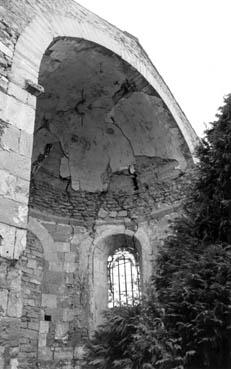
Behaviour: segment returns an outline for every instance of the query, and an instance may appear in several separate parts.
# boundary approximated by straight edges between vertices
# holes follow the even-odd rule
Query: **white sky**
[[[231,0],[107,0],[78,0],[77,2],[84,6],[121,29],[126,31],[137,37],[169,87],[197,133],[201,135],[207,123],[215,119],[215,115],[219,106],[223,104],[223,96],[231,92]]]

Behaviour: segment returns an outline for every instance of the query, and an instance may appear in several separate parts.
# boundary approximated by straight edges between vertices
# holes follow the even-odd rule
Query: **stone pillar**
[[[0,67],[0,210],[0,320],[0,367],[9,368],[17,368],[18,364],[18,360],[22,311],[23,306],[22,291],[22,273],[19,260],[22,253],[26,246],[27,220],[30,179],[32,146],[33,142],[33,126],[35,115],[35,108],[36,98],[24,89],[9,81],[9,74],[3,75]],[[0,56],[8,60],[12,59],[13,53],[11,48],[0,43]]]

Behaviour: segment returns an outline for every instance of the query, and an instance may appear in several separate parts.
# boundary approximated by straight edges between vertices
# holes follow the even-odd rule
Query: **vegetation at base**
[[[142,305],[131,307],[120,307],[111,309],[105,312],[105,323],[100,326],[93,337],[88,344],[88,348],[86,358],[86,368],[109,369],[140,369],[138,368],[149,369],[155,368],[162,369],[170,369],[168,368],[182,369],[182,359],[179,354],[180,348],[178,340],[169,338],[163,324],[162,317],[162,311],[157,309],[157,303],[154,310],[149,310],[148,304],[144,303]]]
[[[218,118],[206,132],[206,136],[198,149],[198,161],[193,178],[192,189],[184,203],[184,214],[173,222],[170,234],[159,251],[155,271],[146,296],[140,307],[115,309],[106,313],[106,320],[96,333],[89,346],[89,368],[162,369],[178,368],[193,369],[226,369],[231,368],[231,96],[227,96],[224,106],[220,108]]]

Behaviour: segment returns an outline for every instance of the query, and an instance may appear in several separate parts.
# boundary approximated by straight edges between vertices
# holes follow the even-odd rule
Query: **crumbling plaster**
[[[171,114],[158,95],[136,71],[124,61],[110,51],[89,42],[65,38],[56,41],[47,49],[41,63],[39,82],[46,90],[38,99],[35,127],[32,174],[36,174],[41,166],[54,173],[55,167],[60,166],[58,175],[64,178],[70,178],[71,185],[74,190],[99,191],[106,191],[110,182],[110,175],[135,166],[137,156],[157,157],[174,159],[182,170],[187,167],[188,149],[180,132]]]

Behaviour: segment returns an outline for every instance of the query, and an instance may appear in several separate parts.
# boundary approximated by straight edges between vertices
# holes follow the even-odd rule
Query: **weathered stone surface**
[[[33,134],[25,132],[26,131],[21,130],[21,132],[19,142],[19,153],[24,156],[30,158],[31,158],[32,154],[33,140]]]
[[[33,129],[34,129],[33,125],[35,114],[35,110],[31,107],[4,93],[0,91],[0,111],[1,119],[11,124],[17,128],[25,131],[30,134],[33,133]]]
[[[42,294],[42,306],[52,308],[56,308],[57,306],[57,297],[56,295],[48,294]]]
[[[0,141],[0,145],[2,149],[8,151],[12,151],[18,153],[19,149],[19,142],[20,134],[21,134],[19,129],[8,123],[5,123],[5,127],[3,129],[2,136],[1,134]],[[0,125],[1,127],[1,122]]]
[[[70,252],[70,243],[64,242],[55,242],[55,246],[57,250],[57,252],[61,252],[66,253]]]
[[[17,179],[16,177],[5,170],[0,170],[0,195],[1,195],[8,198],[13,199],[15,198],[15,191]]]
[[[5,316],[6,314],[7,309],[8,295],[8,291],[7,289],[3,289],[1,290],[0,288],[0,317]]]
[[[5,170],[9,172],[13,175],[17,176],[21,178],[29,180],[30,178],[30,172],[31,166],[30,159],[16,153],[4,150],[0,150],[0,169]]]
[[[15,317],[20,318],[22,314],[22,310],[23,304],[22,298],[21,291],[16,291],[12,290],[9,294],[8,300],[7,315],[11,317]]]
[[[26,246],[26,241],[27,231],[22,229],[16,229],[15,241],[14,254],[14,259],[19,259],[23,251],[25,250]]]
[[[29,200],[29,191],[30,183],[29,181],[18,177],[17,180],[17,182],[15,188],[15,200],[19,202],[23,203],[27,205]]]
[[[0,222],[10,225],[18,227],[26,228],[27,220],[27,216],[28,210],[27,206],[21,203],[4,198],[0,197],[0,206],[1,210],[0,215]]]
[[[13,259],[15,248],[15,240],[16,228],[5,224],[0,224],[0,256],[5,257],[11,259]]]

